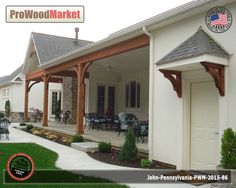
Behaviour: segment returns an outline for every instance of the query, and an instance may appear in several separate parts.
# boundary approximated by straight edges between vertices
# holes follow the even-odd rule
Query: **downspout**
[[[142,27],[144,34],[145,34],[150,37],[149,54],[149,125],[148,142],[149,156],[149,160],[152,160],[153,156],[153,122],[154,124],[153,117],[153,110],[154,104],[153,106],[154,92],[154,56],[154,39],[153,35],[149,32],[145,26]]]

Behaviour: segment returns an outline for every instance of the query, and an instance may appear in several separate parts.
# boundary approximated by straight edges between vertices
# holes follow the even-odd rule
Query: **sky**
[[[192,0],[0,0],[0,50],[1,48],[0,57],[0,77],[10,74],[22,64],[23,64],[31,32],[36,32],[74,38],[75,35],[74,30],[75,27],[79,27],[79,39],[82,39],[96,42],[106,37],[112,33],[139,22],[178,6],[191,1]],[[84,5],[84,13],[85,19],[84,23],[5,23],[5,7],[8,5]]]

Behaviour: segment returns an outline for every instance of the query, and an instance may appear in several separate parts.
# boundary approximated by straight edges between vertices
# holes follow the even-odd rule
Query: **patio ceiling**
[[[124,53],[120,54],[110,57],[99,60],[94,62],[96,64],[104,67],[104,69],[110,68],[110,71],[120,74],[125,74],[133,72],[137,72],[147,70],[149,69],[149,46],[148,46],[146,47],[145,47],[134,50]]]

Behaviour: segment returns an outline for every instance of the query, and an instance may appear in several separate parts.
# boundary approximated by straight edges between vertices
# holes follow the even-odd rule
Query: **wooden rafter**
[[[220,96],[224,96],[225,94],[225,84],[224,65],[215,64],[206,62],[201,62],[201,65],[204,66],[204,67],[206,71],[207,72],[213,77],[215,84],[215,85],[218,89],[220,94]]]
[[[160,69],[159,71],[164,75],[164,77],[168,79],[171,83],[173,87],[173,88],[176,92],[178,97],[181,98],[182,96],[182,75],[181,71],[177,71],[169,70]]]

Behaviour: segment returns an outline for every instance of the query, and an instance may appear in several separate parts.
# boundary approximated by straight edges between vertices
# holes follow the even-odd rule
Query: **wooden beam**
[[[140,48],[144,47],[149,45],[149,37],[145,35],[141,35],[131,39],[118,43],[94,52],[88,54],[74,59],[70,60],[65,63],[60,64],[56,66],[46,69],[45,72],[47,74],[51,74],[65,70],[73,67],[80,63],[82,63],[81,64],[99,60],[105,58],[113,56],[119,54],[123,53]]]
[[[85,103],[84,96],[84,85],[85,87],[83,80],[83,76],[82,74],[84,70],[85,66],[84,64],[78,64],[77,67],[77,99],[77,120],[76,133],[79,134],[84,134],[83,124],[84,110],[84,101]]]
[[[29,85],[30,81],[26,80],[25,81],[25,91],[24,106],[24,121],[28,122],[29,118],[28,113],[28,105],[29,95],[28,97],[29,91]]]
[[[43,79],[44,81],[44,94],[43,109],[43,126],[48,126],[48,96],[49,84],[49,80],[51,76],[52,75],[44,75]]]
[[[41,81],[35,81],[30,85],[28,87],[28,92],[30,92],[30,91],[33,86],[34,85],[40,82]],[[29,82],[30,82],[30,81],[29,80]]]
[[[206,62],[201,62],[201,65],[204,66],[205,69],[212,77],[214,79],[215,85],[218,89],[220,96],[224,96],[225,94],[225,76],[224,74],[225,70],[224,65],[215,64]]]
[[[65,71],[53,73],[53,75],[58,76],[71,77],[77,77],[76,71],[67,70],[63,70]]]
[[[173,88],[176,92],[178,97],[181,98],[182,96],[182,75],[181,71],[165,70],[161,69],[159,70],[164,76],[164,77],[168,79],[171,83],[173,87]]]
[[[63,78],[55,77],[50,77],[50,78],[49,82],[56,83],[62,83],[63,82]]]
[[[26,74],[26,80],[32,80],[43,77],[45,74],[43,70],[39,70],[37,71],[36,71],[29,73]]]

